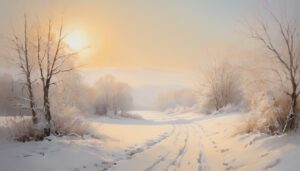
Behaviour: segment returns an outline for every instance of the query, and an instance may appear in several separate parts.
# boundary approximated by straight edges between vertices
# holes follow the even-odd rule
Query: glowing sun
[[[87,47],[87,39],[85,34],[83,33],[85,32],[79,31],[73,31],[75,32],[71,32],[65,39],[66,44],[71,48],[75,50],[81,50]]]

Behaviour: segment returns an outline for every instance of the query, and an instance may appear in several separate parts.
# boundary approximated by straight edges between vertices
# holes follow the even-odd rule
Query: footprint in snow
[[[262,158],[266,156],[270,154],[269,153],[265,153],[261,155],[261,159]]]
[[[243,164],[239,164],[241,165],[231,166],[227,167],[226,170],[228,171],[232,170],[236,170],[240,168],[246,166]]]
[[[228,152],[229,151],[228,147],[227,149],[221,149],[220,152],[223,153]]]
[[[145,149],[141,148],[137,148],[133,150],[128,152],[127,154],[130,156],[132,156],[136,154],[137,153],[139,153],[143,151]]]
[[[104,167],[100,170],[104,171],[112,168],[114,164],[115,166],[116,164],[116,162],[108,161],[103,161],[102,160],[101,165]],[[94,165],[95,167],[99,167],[99,166],[96,162]]]
[[[23,157],[31,157],[33,155],[28,154],[24,154]]]
[[[226,162],[223,162],[222,165],[226,166],[230,165]]]

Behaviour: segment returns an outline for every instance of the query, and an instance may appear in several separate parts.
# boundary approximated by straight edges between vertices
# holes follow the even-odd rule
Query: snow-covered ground
[[[12,142],[4,139],[0,140],[0,171],[79,171],[118,170],[122,171],[159,170],[180,170],[184,171],[197,170],[268,170],[298,170],[300,166],[298,159],[300,155],[300,135],[269,136],[261,134],[235,135],[240,119],[245,115],[236,113],[207,116],[194,113],[165,113],[150,111],[136,111],[135,114],[140,116],[144,119],[138,119],[99,117],[88,118],[88,122],[93,125],[94,131],[99,132],[102,136],[98,139],[88,136],[82,138],[74,137],[52,137],[42,142],[32,142],[24,143]]]

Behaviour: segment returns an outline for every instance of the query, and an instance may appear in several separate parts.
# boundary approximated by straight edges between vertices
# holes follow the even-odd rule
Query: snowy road
[[[167,136],[163,136],[163,138],[156,141],[155,140],[151,141],[154,143],[148,143],[145,147],[140,149],[137,153],[130,153],[132,156],[129,158],[121,161],[116,164],[118,165],[112,169],[114,170],[124,170],[126,167],[126,170],[182,170],[196,170],[198,167],[198,157],[201,152],[197,147],[191,144],[199,143],[199,138],[193,138],[189,135],[197,135],[198,133],[192,124],[176,124],[172,130]]]
[[[125,171],[123,170],[138,171],[143,170],[147,171],[154,170],[180,170],[184,171],[191,170],[207,170],[205,153],[208,149],[212,155],[221,155],[216,153],[225,153],[224,149],[219,149],[217,144],[212,139],[206,140],[208,137],[208,133],[202,128],[201,123],[203,120],[204,116],[193,114],[195,113],[177,114],[179,115],[173,114],[153,113],[149,114],[145,113],[142,115],[147,121],[151,121],[153,127],[159,127],[160,133],[161,135],[147,138],[142,144],[135,144],[124,150],[125,155],[120,155],[124,157],[115,159],[112,164],[103,170]],[[210,169],[226,170],[227,165],[223,165],[223,162],[222,158],[218,165],[217,165]],[[141,125],[139,129],[143,129]],[[143,134],[147,134],[146,130]],[[134,135],[134,132],[130,133]]]

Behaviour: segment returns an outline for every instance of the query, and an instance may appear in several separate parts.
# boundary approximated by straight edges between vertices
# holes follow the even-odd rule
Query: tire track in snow
[[[197,161],[198,163],[198,171],[202,171],[205,170],[205,162],[204,164],[205,161],[204,156],[202,151],[200,151],[199,154]]]
[[[135,155],[139,153],[145,152],[145,151],[150,149],[152,147],[167,139],[174,134],[174,133],[177,129],[177,127],[176,125],[172,127],[171,131],[162,133],[157,137],[151,138],[141,145],[137,145],[129,147],[124,150],[123,151],[123,155],[117,158],[112,161],[103,161],[102,164],[103,168],[102,170],[104,171],[109,170],[111,169],[121,161],[124,160],[128,160],[132,158]]]
[[[168,170],[181,170],[185,171],[190,170],[197,170],[203,166],[204,166],[204,163],[202,152],[201,141],[199,130],[199,128],[194,124],[189,124],[188,123],[187,128],[188,126],[189,136],[187,140],[186,150],[184,154],[177,160],[175,165],[169,168]],[[203,162],[203,163],[200,163],[200,161]]]
[[[170,167],[176,165],[176,159],[178,159],[179,153],[182,154],[182,152],[181,152],[185,143],[185,139],[186,141],[188,140],[187,135],[187,125],[185,124],[177,124],[179,129],[178,132],[179,135],[176,138],[176,143],[169,142],[166,144],[159,144],[164,148],[168,148],[170,152],[167,156],[154,167],[150,170],[164,170],[171,169]],[[172,164],[175,160],[175,164],[173,165]],[[174,136],[173,138],[175,138]]]
[[[148,167],[145,169],[143,170],[147,171],[150,171],[159,164],[164,161],[167,156],[172,152],[170,151],[168,151],[164,154],[160,155],[160,157],[156,160]],[[175,136],[175,138],[173,142],[173,144],[176,144],[178,142],[178,138],[180,134],[180,131],[178,131]]]
[[[204,170],[204,154],[199,146],[201,145],[201,140],[200,136],[201,132],[197,126],[196,128],[196,123],[179,124],[173,123],[174,129],[167,138],[154,144],[151,147],[135,152],[134,151],[137,147],[130,149],[134,153],[131,155],[127,155],[127,157],[117,161],[113,166],[108,169],[115,170],[121,170],[119,171],[129,170],[133,171],[138,170],[146,170],[144,171],[159,170]],[[151,142],[154,139],[150,139]]]
[[[176,130],[170,137],[163,141],[157,144],[150,149],[141,153],[136,155],[129,160],[124,160],[119,162],[116,166],[111,169],[113,170],[122,171],[126,170],[135,171],[146,170],[144,169],[153,170],[163,170],[175,153],[173,149],[175,145],[176,146],[176,150],[183,142],[182,135],[184,134],[181,125],[176,125],[177,129]]]
[[[176,162],[176,166],[175,170],[177,170],[180,166],[183,158],[187,153],[188,143],[190,132],[189,133],[189,128],[186,128],[186,137],[184,142],[184,146],[182,150],[182,153],[181,154]]]
[[[204,158],[203,151],[202,153],[203,147],[202,142],[200,134],[199,129],[196,124],[190,124],[188,128],[189,128],[189,135],[191,135],[188,140],[187,145],[187,150],[186,154],[182,157],[181,162],[181,164],[175,169],[178,170],[200,170],[200,168],[204,168],[205,164],[204,162]]]
[[[171,160],[171,161],[164,170],[169,170],[172,166],[176,168],[174,170],[180,166],[180,162],[182,158],[185,154],[187,150],[186,151],[187,147],[187,143],[189,136],[189,132],[187,127],[185,125],[185,136],[183,146],[181,146],[177,152],[177,154],[173,160]]]
[[[199,124],[195,124],[197,125],[193,125],[197,127],[196,128],[194,127],[194,129],[198,130],[196,131],[198,135],[199,139],[199,143],[200,149],[198,153],[197,164],[198,162],[198,171],[202,171],[207,170],[205,162],[205,157],[203,152],[204,146],[202,141],[201,141],[203,137],[203,134],[202,133],[206,132],[205,131],[203,127]],[[200,131],[199,129],[200,127]]]
[[[169,132],[165,132],[159,135],[158,138],[154,138],[147,140],[144,144],[139,146],[135,146],[135,147],[131,149],[130,147],[125,150],[124,150],[127,155],[132,156],[133,156],[138,153],[144,152],[144,151],[149,149],[153,146],[160,143],[161,142],[169,137],[174,134],[174,133],[177,128],[176,126],[173,126],[172,130]]]
[[[170,151],[167,151],[165,154],[160,157],[147,168],[143,170],[145,171],[150,171],[157,165],[165,159],[170,153]]]

